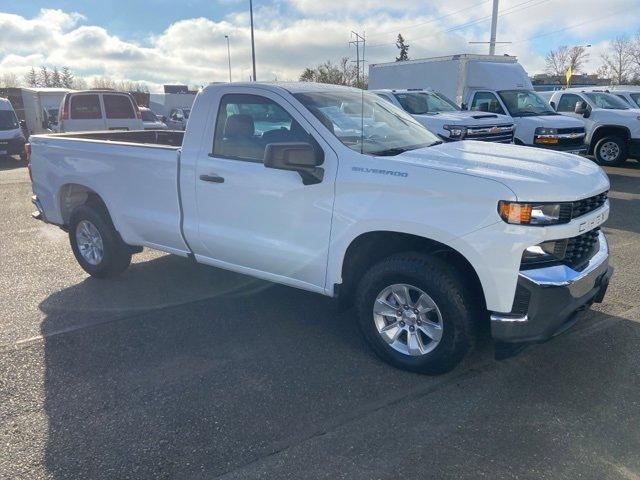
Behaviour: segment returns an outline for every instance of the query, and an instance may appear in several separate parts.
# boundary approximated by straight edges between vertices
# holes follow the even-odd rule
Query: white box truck
[[[586,152],[584,122],[578,119],[560,116],[535,92],[527,73],[514,56],[460,54],[456,55],[370,65],[369,74],[369,89],[403,89],[431,88],[454,100],[463,109],[511,116],[515,125],[514,143],[575,153]]]
[[[72,91],[71,89],[61,88],[56,88],[35,87],[31,88],[22,88],[21,91],[25,120],[29,134],[33,134],[46,133],[51,130],[56,130],[57,119],[60,105],[66,93]]]

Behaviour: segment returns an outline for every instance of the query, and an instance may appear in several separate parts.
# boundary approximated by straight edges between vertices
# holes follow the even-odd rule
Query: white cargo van
[[[442,94],[431,89],[380,89],[371,91],[377,95],[404,110],[425,127],[445,141],[473,140],[506,143],[513,143],[514,126],[511,117],[491,113],[462,111],[454,102]]]
[[[26,158],[24,147],[26,141],[21,126],[21,122],[19,122],[11,103],[8,99],[0,97],[0,157],[7,155],[20,155],[22,159]]]
[[[603,165],[616,165],[622,163],[630,156],[635,158],[640,157],[640,110],[631,108],[626,101],[606,91],[593,89],[589,91],[579,88],[570,88],[564,90],[556,91],[550,96],[549,103],[558,113],[583,120],[586,126],[586,139],[588,146],[588,153],[593,154],[598,162]]]
[[[58,128],[59,132],[93,131],[103,130],[144,130],[141,113],[133,96],[129,93],[112,90],[88,90],[74,92],[66,94],[61,104]]]
[[[459,55],[369,65],[369,89],[388,88],[405,89],[430,87],[455,101],[462,109],[511,116],[515,125],[514,143],[582,154],[587,149],[584,144],[585,130],[582,120],[564,118],[552,110],[546,102],[536,94],[526,72],[514,56],[480,55],[463,54]]]

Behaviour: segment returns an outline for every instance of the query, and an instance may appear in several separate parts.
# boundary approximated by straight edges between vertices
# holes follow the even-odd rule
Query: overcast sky
[[[226,35],[230,36],[233,80],[247,80],[251,72],[248,0],[101,0],[0,0],[0,74],[11,70],[21,76],[32,66],[69,65],[76,74],[87,77],[101,76],[147,82],[153,90],[162,84],[176,82],[200,85],[228,79]],[[413,58],[461,53],[486,53],[488,47],[467,42],[488,40],[492,0],[432,0],[428,1],[406,0],[254,0],[254,13],[258,80],[296,80],[304,67],[346,56],[355,57],[355,49],[348,45],[351,30],[367,34],[366,60],[371,63],[392,61],[397,53],[393,42],[400,31],[410,46],[409,55]],[[586,72],[595,71],[600,63],[600,54],[609,39],[621,34],[634,35],[640,28],[640,0],[500,0],[498,40],[513,42],[498,46],[497,53],[516,54],[530,74],[543,71],[545,52],[559,45],[593,44]]]

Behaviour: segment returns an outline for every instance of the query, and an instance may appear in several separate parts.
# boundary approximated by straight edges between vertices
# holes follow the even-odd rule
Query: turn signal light
[[[500,201],[498,207],[499,213],[501,217],[505,222],[513,224],[529,224],[531,220],[532,208],[532,204],[523,204]]]

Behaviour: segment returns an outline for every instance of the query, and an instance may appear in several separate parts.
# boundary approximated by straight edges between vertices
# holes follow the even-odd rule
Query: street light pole
[[[251,34],[251,38],[252,56],[253,78],[254,83],[256,80],[256,73],[255,54],[254,31],[253,15],[252,0],[249,0],[250,6],[250,12]]]
[[[228,62],[229,76],[229,80],[230,84],[232,82],[231,69],[230,53],[229,36],[225,34],[225,38],[227,42],[228,52]]]

